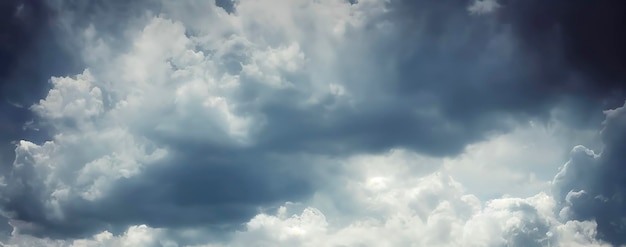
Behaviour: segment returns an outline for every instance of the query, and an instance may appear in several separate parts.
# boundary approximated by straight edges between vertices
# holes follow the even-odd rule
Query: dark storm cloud
[[[443,35],[450,30],[469,30],[468,34],[474,37],[472,45],[475,49],[463,49],[463,53],[456,51],[460,58],[481,51],[481,46],[485,46],[491,35],[511,29],[513,36],[513,42],[523,54],[518,54],[517,59],[528,59],[528,64],[519,64],[534,70],[526,84],[555,93],[590,93],[607,94],[617,90],[621,94],[626,86],[626,46],[626,33],[622,31],[626,26],[626,2],[618,0],[584,1],[552,0],[548,1],[534,0],[508,0],[498,1],[500,7],[495,9],[493,14],[475,18],[462,14],[474,2],[463,0],[431,1],[405,1],[399,0],[390,2],[396,16],[407,24],[408,28],[415,30],[426,30],[437,41],[442,41]],[[479,28],[471,28],[477,22],[484,21],[488,19],[496,26],[483,25]],[[573,71],[583,77],[583,81],[575,81],[566,76]]]
[[[43,1],[27,1],[9,0],[0,2],[0,113],[3,117],[0,121],[0,140],[2,147],[2,164],[6,163],[5,157],[10,155],[5,154],[6,145],[10,145],[9,142],[20,138],[22,131],[22,125],[32,117],[28,109],[21,109],[20,106],[28,105],[41,96],[45,95],[46,89],[46,83],[52,73],[64,67],[51,62],[56,59],[63,59],[61,48],[55,42],[55,38],[50,31],[55,12]]]
[[[547,49],[554,49],[560,60],[568,67],[581,72],[589,81],[583,85],[568,85],[557,81],[550,82],[556,87],[565,87],[564,90],[574,89],[583,90],[586,94],[591,92],[605,94],[617,89],[622,95],[626,82],[626,45],[626,33],[622,30],[626,29],[626,2],[617,0],[586,1],[582,0],[566,1],[562,0],[542,1],[521,1],[509,0],[503,2],[504,9],[500,16],[504,22],[511,24],[520,43],[537,57],[536,61],[539,65],[543,65],[542,61],[554,60],[548,56],[555,52]],[[582,88],[570,88],[579,86]]]
[[[427,90],[432,89],[443,93],[448,100],[444,107],[451,116],[480,117],[482,113],[492,110],[513,111],[542,114],[555,103],[565,99],[577,112],[569,116],[570,124],[585,124],[595,126],[601,117],[598,110],[620,106],[626,86],[626,35],[623,31],[626,27],[626,3],[618,0],[596,1],[500,1],[501,6],[491,15],[471,16],[463,13],[473,1],[450,0],[446,1],[392,1],[392,18],[404,24],[406,41],[412,41],[410,35],[427,35],[426,44],[411,42],[398,47],[407,59],[399,62],[398,68],[410,73],[400,80],[399,89],[405,91]],[[509,50],[496,50],[486,54],[497,35],[510,35],[504,41],[513,48]],[[470,65],[490,57],[497,62],[485,65]]]
[[[526,1],[508,0],[502,2],[503,7],[498,15],[499,21],[511,27],[516,41],[532,63],[537,78],[530,83],[535,91],[544,91],[551,95],[555,94],[573,96],[570,100],[576,112],[568,119],[570,123],[589,126],[595,126],[597,122],[588,120],[592,118],[597,119],[599,115],[593,115],[597,108],[608,109],[620,106],[626,94],[626,46],[622,45],[626,42],[626,14],[626,2],[617,0],[587,1],[576,0],[572,1],[555,0],[551,1]],[[568,77],[568,73],[572,73],[574,78]]]
[[[31,50],[33,49],[47,30],[51,21],[53,13],[44,1],[29,1],[10,0],[0,3],[0,18],[2,18],[0,26],[0,76],[4,79],[18,73],[18,69],[24,66],[25,60],[34,55]],[[36,69],[31,70],[36,72]]]
[[[511,0],[503,2],[503,8],[499,16],[502,22],[510,25],[517,41],[530,58],[537,69],[539,78],[533,82],[537,89],[564,95],[573,95],[576,101],[584,103],[572,106],[576,112],[570,122],[594,126],[598,123],[589,120],[590,112],[597,112],[598,106],[604,109],[619,107],[626,94],[626,45],[626,33],[622,30],[626,29],[626,2],[617,0],[587,1],[563,1],[559,0],[549,1],[519,1]],[[563,73],[574,72],[576,78],[563,77]]]
[[[582,220],[596,219],[598,226],[598,236],[616,245],[626,244],[626,203],[626,181],[624,161],[626,156],[626,110],[624,106],[617,109],[608,111],[602,132],[602,138],[604,146],[600,154],[596,155],[592,151],[580,146],[576,147],[572,152],[571,159],[554,179],[555,189],[555,196],[564,208],[562,212],[564,217]]]

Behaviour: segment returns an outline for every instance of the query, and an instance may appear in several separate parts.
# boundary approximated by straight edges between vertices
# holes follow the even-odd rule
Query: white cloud
[[[287,87],[297,87],[294,83],[282,78],[281,70],[290,73],[300,71],[304,65],[305,61],[304,55],[300,50],[299,46],[296,42],[291,45],[274,49],[271,48],[267,51],[259,51],[252,54],[251,58],[252,62],[243,66],[243,75],[253,78],[262,83],[267,83],[271,86],[279,89]],[[264,72],[272,72],[272,74],[264,74]]]
[[[91,117],[97,116],[103,112],[103,103],[102,92],[100,88],[94,85],[94,79],[89,70],[85,70],[82,74],[77,75],[75,79],[66,77],[53,77],[51,80],[53,87],[48,93],[48,95],[37,104],[31,107],[31,109],[46,119],[55,120],[65,118],[81,122]]]
[[[282,207],[275,214],[259,214],[246,224],[246,230],[235,234],[232,241],[223,246],[247,246],[253,245],[268,246],[457,246],[610,246],[595,240],[595,223],[591,221],[584,222],[572,221],[562,223],[554,216],[555,202],[549,195],[541,193],[529,198],[504,198],[481,202],[472,194],[464,194],[461,186],[449,177],[437,173],[407,181],[396,177],[390,177],[391,185],[385,188],[373,187],[367,182],[354,182],[359,185],[347,188],[352,192],[352,198],[343,197],[342,200],[361,200],[355,206],[354,210],[367,210],[367,214],[353,217],[347,222],[338,223],[334,218],[313,207],[308,207],[301,211],[290,216],[285,212],[290,211],[291,203]],[[222,246],[217,244],[207,246]]]

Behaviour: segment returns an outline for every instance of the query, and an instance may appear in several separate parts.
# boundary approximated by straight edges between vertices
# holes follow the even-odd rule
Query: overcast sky
[[[626,0],[609,0],[137,0],[5,0],[0,3],[0,246],[214,246],[620,246],[626,242]]]

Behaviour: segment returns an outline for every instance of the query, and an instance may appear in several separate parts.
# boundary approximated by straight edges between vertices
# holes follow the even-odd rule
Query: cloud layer
[[[24,58],[48,62],[46,53],[26,54],[48,31],[73,47],[62,56],[76,56],[81,72],[46,64],[44,69],[31,68],[51,79],[43,97],[35,96],[25,114],[12,119],[7,128],[22,129],[21,123],[32,120],[25,128],[38,134],[25,134],[14,144],[15,160],[5,164],[0,189],[0,208],[14,230],[5,243],[14,245],[89,246],[166,246],[189,245],[376,246],[596,246],[626,243],[623,237],[623,186],[619,171],[624,138],[623,82],[626,78],[621,29],[624,20],[617,12],[625,6],[616,0],[595,4],[578,1],[459,1],[455,0],[265,1],[93,1],[9,2],[2,33],[15,33],[24,47],[13,49],[1,42],[2,60],[10,68],[0,74],[3,85],[10,85]],[[594,131],[600,124],[606,114],[600,139],[604,145],[600,155],[577,145],[561,171],[551,170],[567,160],[561,153],[578,143],[594,147]],[[513,179],[491,179],[488,186],[479,184],[481,172]],[[573,14],[588,16],[587,25],[573,25]],[[26,9],[50,14],[20,17]],[[561,134],[541,132],[554,124]],[[488,191],[496,183],[511,187]],[[19,138],[9,134],[6,144]],[[522,148],[535,142],[540,147]]]

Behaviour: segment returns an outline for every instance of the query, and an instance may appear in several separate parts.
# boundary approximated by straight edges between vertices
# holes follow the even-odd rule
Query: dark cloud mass
[[[1,31],[1,53],[2,57],[0,67],[0,74],[4,78],[16,73],[17,66],[24,66],[22,60],[30,51],[34,45],[41,38],[42,32],[46,30],[52,18],[52,13],[50,8],[42,1],[3,1],[0,6],[2,20]]]
[[[87,237],[104,230],[122,235],[129,226],[142,224],[165,229],[202,227],[216,231],[234,231],[264,208],[311,197],[336,174],[335,168],[315,163],[323,159],[342,159],[361,154],[379,154],[398,147],[439,158],[459,155],[468,146],[533,120],[550,121],[556,107],[563,108],[565,124],[584,130],[597,127],[603,119],[602,110],[621,106],[626,94],[626,1],[509,0],[497,2],[486,0],[393,0],[379,6],[373,1],[316,2],[294,4],[280,1],[266,6],[261,3],[225,0],[207,1],[25,1],[10,0],[0,3],[0,113],[9,117],[0,119],[4,187],[0,187],[0,208],[20,233],[57,239]],[[606,147],[598,158],[581,146],[574,149],[571,159],[555,179],[555,198],[566,219],[598,221],[598,237],[616,244],[626,243],[625,184],[622,176],[624,153],[624,108],[607,112],[602,137]],[[542,246],[553,241],[545,237],[551,227],[546,216],[525,203],[506,210],[520,213],[526,221],[503,235],[510,241],[526,246]],[[324,11],[339,9],[356,24],[330,25],[307,11],[321,9],[334,3]],[[52,135],[23,133],[22,126],[32,118]],[[473,12],[470,6],[488,2],[497,7],[484,13]],[[33,141],[16,143],[18,139]]]
[[[42,91],[33,95],[33,91],[42,88],[43,83],[37,80],[46,81],[49,75],[36,76],[44,66],[37,66],[40,62],[36,49],[40,39],[45,38],[44,33],[48,27],[52,14],[46,4],[40,1],[30,1],[26,3],[11,0],[0,3],[0,111],[3,117],[0,121],[1,139],[4,147],[11,139],[16,139],[21,129],[20,125],[27,121],[29,114],[28,110],[17,109],[13,104],[28,104],[32,102],[22,101],[27,98],[41,97]],[[6,156],[3,146],[2,163],[8,162],[4,158]]]
[[[501,107],[504,111],[517,110],[539,113],[564,97],[573,97],[589,105],[606,109],[620,106],[626,89],[626,35],[623,31],[626,26],[626,3],[618,0],[596,1],[501,1],[494,15],[471,16],[463,13],[469,4],[466,0],[454,1],[392,1],[391,5],[397,10],[391,15],[406,24],[406,35],[422,35],[425,29],[430,40],[427,45],[419,44],[415,50],[416,43],[409,43],[399,47],[401,55],[413,51],[408,59],[419,59],[434,63],[441,62],[456,68],[455,73],[448,73],[427,68],[415,68],[420,62],[415,60],[401,63],[401,70],[422,75],[409,74],[401,89],[411,88],[424,90],[424,83],[414,79],[423,77],[424,72],[432,74],[434,86],[450,88],[450,98],[456,98],[450,107],[454,112],[457,103],[472,102],[464,105],[478,108],[475,115],[480,115],[486,108]],[[509,42],[513,49],[490,48],[497,34],[508,33],[512,35],[502,42]],[[453,65],[476,62],[489,58],[497,63],[487,64],[488,73],[484,73],[485,66],[477,65],[466,72]],[[577,114],[587,115],[590,110],[578,109]],[[457,40],[448,40],[457,35]]]
[[[548,56],[556,53],[563,63],[573,69],[580,71],[589,82],[579,88],[569,88],[577,85],[563,85],[557,81],[550,82],[558,89],[565,90],[578,89],[585,93],[611,93],[616,90],[622,95],[626,81],[626,47],[622,44],[626,43],[626,35],[623,31],[626,24],[626,2],[617,0],[587,1],[576,0],[572,1],[512,1],[504,1],[504,10],[501,17],[506,23],[510,23],[521,43],[537,56],[537,63],[543,65],[540,61],[549,61],[555,59]]]

